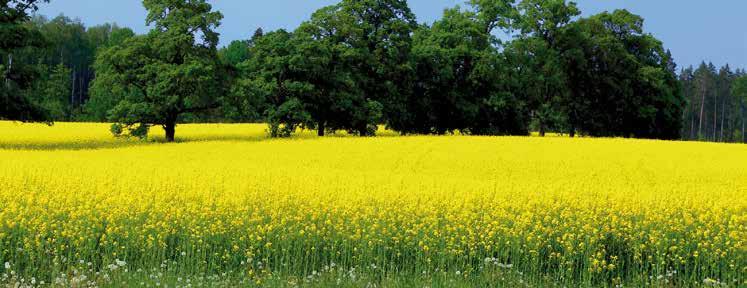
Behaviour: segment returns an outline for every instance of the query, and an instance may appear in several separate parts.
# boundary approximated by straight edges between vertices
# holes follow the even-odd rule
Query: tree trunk
[[[8,65],[6,77],[4,77],[5,79],[5,83],[6,89],[10,89],[10,82],[9,77],[7,77],[10,73],[12,69],[13,60],[13,56],[12,53],[9,53],[8,56]]]
[[[745,117],[747,116],[745,112],[745,108],[743,104],[742,107],[742,120],[741,118],[742,122],[742,140],[743,142],[741,143],[747,143],[747,137],[745,137]]]
[[[75,94],[75,85],[76,77],[75,68],[73,68],[72,73],[71,90],[71,94],[70,103],[71,107],[73,107],[75,103],[75,98],[74,100]]]
[[[702,132],[703,122],[703,118],[705,103],[705,97],[706,91],[705,86],[703,86],[702,91],[701,103],[699,119],[699,126],[697,138],[698,136],[699,140],[703,136]]]
[[[727,142],[724,138],[724,126],[726,111],[726,97],[724,97],[724,99],[722,102],[722,110],[720,128],[720,133],[719,138],[721,142]]]
[[[717,93],[715,94],[714,95],[714,106],[713,125],[713,141],[716,142],[718,141],[717,136],[717,126],[718,112],[717,107],[718,109],[718,97],[717,99],[718,93]]]
[[[320,120],[317,126],[317,134],[320,138],[321,137],[325,136],[325,122]]]
[[[690,97],[691,104],[690,105],[690,117],[691,123],[690,127],[689,136],[690,136],[688,140],[692,140],[695,139],[695,131],[694,127],[695,113],[695,108],[692,97]]]
[[[569,135],[570,133],[570,138],[574,138],[576,134],[576,132],[575,128],[571,128],[570,132]]]
[[[362,125],[359,126],[361,127],[358,127],[359,136],[363,137],[367,137],[371,136],[368,129],[368,125],[364,124]]]
[[[540,118],[539,125],[539,133],[540,137],[545,137],[546,133],[546,129],[544,121],[541,119]]]
[[[175,121],[166,121],[169,123],[164,124],[163,127],[165,131],[165,137],[167,142],[174,142],[175,140],[175,128],[176,124]]]
[[[78,77],[79,81],[79,86],[77,87],[80,87],[79,91],[78,100],[78,107],[82,105],[83,104],[84,88],[85,87],[84,84],[84,75],[86,75],[82,72],[85,70],[81,70],[81,75]],[[75,106],[72,108],[76,108]]]

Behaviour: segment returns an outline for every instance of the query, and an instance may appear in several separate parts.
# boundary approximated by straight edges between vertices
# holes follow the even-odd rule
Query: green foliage
[[[114,67],[107,58],[98,56],[92,66],[93,70],[96,71],[96,77],[91,83],[89,87],[88,93],[90,97],[84,106],[84,119],[92,121],[106,121],[108,118],[108,113],[112,109],[130,93],[137,93],[135,89],[130,89],[125,85],[119,85],[122,80]],[[102,25],[104,26],[93,27],[89,29],[89,34],[94,35],[101,35],[91,37],[99,38],[98,42],[103,43],[99,46],[97,54],[103,54],[109,48],[122,45],[129,39],[135,36],[132,30],[111,25]]]
[[[415,77],[413,93],[408,102],[409,118],[392,127],[406,133],[436,133],[441,134],[464,128],[476,118],[477,104],[474,98],[474,89],[471,77],[473,70],[473,63],[479,61],[479,58],[485,55],[484,51],[489,47],[488,36],[474,20],[474,14],[456,9],[445,10],[443,18],[429,27],[422,27],[415,33],[412,58],[415,66]]]
[[[102,71],[112,75],[102,75],[125,93],[123,98],[109,113],[109,119],[132,131],[134,127],[140,127],[144,125],[160,125],[165,129],[167,141],[174,141],[176,123],[183,114],[201,112],[218,106],[218,95],[222,94],[219,78],[221,69],[216,60],[218,35],[215,31],[222,17],[220,13],[211,11],[211,7],[205,0],[144,0],[144,5],[148,11],[147,23],[155,27],[148,35],[129,38],[122,44],[109,48],[98,55],[96,61],[113,69]]]
[[[322,8],[293,33],[282,31],[272,32],[253,40],[249,59],[240,65],[243,79],[236,82],[239,88],[233,90],[243,92],[244,99],[267,97],[271,126],[278,127],[273,122],[284,119],[301,121],[299,117],[278,117],[278,111],[301,110],[310,117],[302,126],[318,130],[319,136],[328,131],[345,130],[362,136],[373,135],[380,123],[404,112],[403,100],[406,95],[406,81],[396,81],[410,78],[409,57],[410,35],[414,28],[414,18],[405,1],[385,1],[344,1],[340,4]],[[284,123],[291,128],[301,123]],[[261,89],[247,89],[252,84]]]
[[[745,118],[736,80],[742,74],[704,64],[699,68],[686,70],[677,79],[675,62],[659,40],[643,30],[643,18],[622,9],[582,18],[576,3],[563,0],[468,0],[466,8],[445,9],[443,17],[430,25],[417,25],[406,0],[345,0],[317,11],[294,31],[254,31],[250,39],[234,41],[217,51],[221,14],[213,11],[207,0],[144,0],[148,24],[154,28],[146,35],[135,35],[132,30],[108,24],[86,28],[81,22],[61,15],[50,20],[41,16],[29,17],[39,1],[15,0],[2,3],[0,34],[0,66],[3,78],[0,114],[2,119],[116,121],[115,135],[146,136],[150,126],[163,126],[168,141],[173,140],[177,122],[195,121],[269,122],[271,136],[288,137],[298,128],[316,129],[319,136],[342,131],[363,136],[373,136],[381,123],[404,134],[429,134],[526,135],[530,130],[590,135],[674,139],[680,138],[734,141],[745,134],[738,128]],[[507,40],[497,38],[502,32],[515,36]]]
[[[747,76],[743,72],[741,76],[734,80],[733,87],[731,91],[732,95],[738,99],[739,103],[739,113],[735,113],[739,116],[741,113],[741,130],[738,130],[739,135],[735,138],[738,140],[742,139],[741,140],[742,143],[747,143],[747,135],[745,131],[745,122],[747,122]]]
[[[274,138],[279,137],[289,137],[298,129],[311,121],[311,117],[308,112],[306,112],[302,103],[296,98],[291,98],[276,108],[269,108],[267,115],[270,136]]]
[[[229,96],[225,100],[229,107],[237,107],[234,113],[236,118],[258,120],[261,115],[269,115],[268,122],[273,123],[285,118],[270,110],[288,110],[279,108],[287,101],[298,96],[309,88],[307,84],[299,81],[298,76],[292,68],[291,60],[295,55],[295,49],[291,40],[292,34],[280,29],[253,40],[248,59],[238,65],[239,77],[233,84]],[[284,123],[290,126],[295,126],[300,123]],[[294,105],[288,107],[302,108]]]
[[[468,2],[475,12],[476,17],[475,21],[481,28],[482,26],[484,34],[489,34],[498,28],[503,29],[507,29],[511,27],[518,12],[513,5],[516,0],[469,0]]]
[[[374,108],[368,103],[375,100],[367,98],[366,93],[358,80],[361,75],[355,65],[360,64],[361,51],[346,42],[351,35],[342,31],[352,29],[348,15],[342,12],[339,5],[322,8],[314,14],[310,20],[302,24],[294,34],[293,40],[296,56],[291,59],[298,79],[307,85],[308,89],[300,95],[299,99],[303,101],[313,120],[309,128],[317,128],[317,134],[321,136],[328,132],[342,130],[361,135],[371,135],[376,131],[368,128],[379,123],[374,121],[369,115],[377,113],[368,110]]]
[[[119,27],[118,25],[106,23],[101,25],[90,27],[86,30],[86,38],[90,46],[96,49],[104,48],[122,44],[126,40],[136,35],[134,33],[130,28]]]
[[[539,38],[546,42],[551,47],[555,47],[556,41],[562,32],[563,28],[568,24],[577,16],[581,14],[575,3],[564,0],[521,0],[517,6],[517,13],[515,14],[514,27],[520,31],[521,35],[525,37],[530,36]]]
[[[566,52],[559,42],[559,38],[563,37],[567,27],[580,12],[574,3],[561,0],[544,1],[532,0],[522,0],[516,6],[516,11],[513,15],[512,28],[516,29],[519,33],[518,37],[506,45],[504,53],[508,67],[516,67],[508,72],[510,81],[508,90],[517,97],[524,100],[529,118],[536,131],[544,136],[547,130],[561,131],[567,129],[567,124],[563,123],[567,117],[561,100],[570,96],[567,71],[561,55]]]
[[[377,105],[368,105],[374,100],[383,106],[383,120],[387,121],[405,113],[404,105],[408,91],[408,85],[412,70],[409,64],[409,58],[411,46],[411,35],[416,27],[414,15],[404,0],[375,0],[353,1],[344,0],[339,4],[321,9],[312,15],[312,19],[300,27],[301,38],[306,40],[305,52],[313,51],[318,52],[321,57],[307,69],[327,72],[316,77],[328,77],[335,74],[331,79],[310,79],[317,89],[315,99],[317,127],[320,131],[328,128],[332,130],[347,130],[363,136],[372,135],[371,127],[380,123],[368,123],[375,117],[368,117],[377,112],[368,110]],[[324,95],[331,95],[331,109],[319,109],[329,105],[320,99]]]
[[[405,133],[434,133],[438,134],[451,133],[458,130],[464,133],[481,134],[526,134],[526,127],[520,119],[523,104],[512,94],[505,92],[507,81],[501,77],[505,72],[504,61],[498,51],[492,44],[496,42],[486,25],[491,27],[498,24],[483,24],[488,23],[497,23],[504,20],[484,20],[500,17],[494,14],[487,16],[482,12],[476,13],[455,8],[446,10],[442,19],[434,23],[432,27],[423,26],[416,31],[413,42],[412,62],[415,69],[415,77],[412,94],[407,103],[407,112],[403,120],[393,127]],[[477,11],[496,11],[478,6]],[[484,5],[491,1],[474,1]]]
[[[30,19],[30,14],[37,10],[40,3],[49,2],[46,0],[5,0],[0,3],[0,50],[4,53],[9,53],[16,49],[32,46],[38,46],[43,42],[40,38],[39,32],[23,24]]]
[[[549,43],[538,37],[528,37],[517,39],[508,44],[504,51],[504,56],[509,67],[521,67],[517,69],[511,69],[508,73],[509,82],[508,87],[512,94],[525,101],[534,130],[539,132],[543,137],[546,131],[565,131],[564,115],[562,99],[570,93],[567,88],[566,75],[559,50],[549,47]]]
[[[126,125],[119,123],[113,123],[110,127],[110,132],[116,137],[136,137],[141,139],[146,139],[151,125],[144,123],[138,123],[130,125]]]
[[[218,55],[223,63],[234,66],[234,67],[241,63],[245,61],[249,58],[249,53],[250,45],[247,41],[234,40],[227,46],[219,50]]]
[[[39,3],[48,1],[38,0],[8,0],[0,2],[0,77],[0,115],[0,119],[5,119],[25,121],[42,121],[50,123],[51,118],[46,110],[31,99],[23,92],[32,86],[34,81],[38,76],[31,68],[24,65],[17,60],[13,61],[13,55],[23,48],[44,46],[43,36],[35,29],[24,24],[29,20],[29,14],[37,10]]]
[[[734,80],[732,87],[731,93],[736,97],[742,101],[743,105],[747,105],[747,75],[744,75]]]
[[[293,33],[278,31],[252,40],[248,59],[240,65],[242,71],[232,91],[235,106],[252,112],[265,98],[270,107],[261,109],[275,111],[287,101],[294,101],[289,107],[309,114],[311,122],[291,125],[317,129],[320,136],[329,131],[343,130],[364,136],[371,135],[377,123],[386,123],[390,128],[405,133],[430,133],[441,134],[457,132],[486,135],[522,135],[528,133],[530,126],[544,135],[546,131],[581,133],[598,136],[629,136],[672,139],[678,137],[684,101],[675,76],[672,58],[657,39],[643,32],[641,18],[626,11],[618,11],[576,20],[580,12],[573,2],[525,0],[521,1],[483,0],[468,1],[471,9],[446,9],[443,17],[432,25],[415,26],[412,14],[404,1],[384,0],[346,1],[318,10]],[[496,29],[517,30],[518,36],[505,44],[494,36]]]
[[[31,66],[39,76],[32,85],[33,90],[25,93],[39,102],[46,98],[59,98],[64,100],[57,103],[51,116],[53,120],[69,120],[105,121],[106,110],[93,110],[98,105],[86,105],[93,96],[89,91],[95,75],[94,64],[95,54],[101,49],[115,45],[134,34],[131,29],[118,27],[117,25],[107,24],[86,28],[80,20],[76,20],[60,15],[50,20],[42,16],[36,15],[23,24],[29,29],[36,32],[43,41],[39,41],[39,45],[16,50],[13,54],[14,63],[22,65]],[[49,83],[45,82],[56,79],[52,76],[59,65],[63,65],[70,71],[68,85],[65,89],[61,88],[54,90],[61,95],[47,95],[43,88],[56,85],[60,82]],[[59,113],[60,109],[66,113]],[[62,93],[68,94],[62,97]]]
[[[33,99],[48,112],[50,117],[57,120],[69,120],[71,116],[72,112],[68,103],[70,95],[71,77],[71,70],[62,64],[55,65],[51,70],[47,69],[45,65],[40,65],[42,71],[38,74],[42,75],[35,83],[35,87],[29,91],[29,97]]]
[[[574,22],[559,41],[561,43],[570,93],[563,103],[568,110],[568,118],[572,133],[577,129],[586,134],[594,136],[615,136],[649,138],[676,139],[680,137],[681,125],[681,117],[685,103],[674,70],[671,57],[659,41],[649,34],[643,33],[643,19],[625,10],[617,10],[612,13],[603,13]]]

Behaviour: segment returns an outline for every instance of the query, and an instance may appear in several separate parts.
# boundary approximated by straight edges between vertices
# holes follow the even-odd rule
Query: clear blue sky
[[[586,16],[608,10],[624,8],[645,18],[645,30],[653,34],[664,42],[665,46],[671,50],[679,66],[697,65],[702,60],[711,61],[718,66],[728,63],[734,68],[747,68],[747,0],[713,0],[709,1],[687,0],[578,0],[577,3]],[[220,29],[222,46],[233,40],[248,38],[258,26],[266,31],[282,28],[292,30],[305,20],[318,8],[338,2],[333,0],[212,0],[213,6],[224,14],[224,19]],[[111,22],[115,22],[122,26],[133,28],[138,34],[148,31],[144,21],[146,13],[139,0],[51,0],[50,4],[43,4],[39,13],[51,17],[61,14],[80,19],[88,26]],[[464,3],[464,0],[409,0],[409,4],[420,22],[431,22],[439,18],[444,8]]]

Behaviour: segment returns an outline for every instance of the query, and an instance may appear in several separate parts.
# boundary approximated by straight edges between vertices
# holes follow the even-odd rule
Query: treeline
[[[524,1],[516,3],[509,1],[469,1],[467,7],[446,9],[442,18],[431,25],[417,25],[405,1],[343,1],[339,4],[319,10],[293,32],[275,31],[247,42],[248,58],[237,65],[238,85],[233,86],[230,97],[252,103],[242,110],[258,115],[265,114],[274,134],[284,136],[300,127],[316,129],[320,135],[343,129],[361,135],[371,135],[380,122],[401,133],[440,134],[455,132],[483,135],[522,135],[534,130],[544,133],[550,131],[597,136],[616,136],[679,139],[682,112],[685,102],[677,83],[674,63],[670,55],[654,37],[643,32],[643,19],[624,10],[582,18],[574,3],[563,1]],[[517,35],[510,41],[502,41],[493,35],[513,31]]]
[[[124,40],[135,35],[131,29],[119,27],[115,24],[106,24],[87,28],[77,19],[71,19],[62,15],[51,19],[37,15],[23,23],[25,31],[33,31],[24,40],[34,44],[10,51],[4,51],[1,63],[7,65],[9,74],[17,73],[18,78],[32,80],[24,84],[25,88],[15,93],[19,93],[36,104],[46,112],[48,120],[63,121],[91,121],[103,119],[102,115],[95,113],[97,109],[84,109],[90,98],[89,89],[95,76],[95,71],[93,65],[97,51],[120,43]],[[15,67],[11,66],[12,61],[16,63]]]
[[[746,142],[745,127],[747,112],[745,105],[747,101],[747,71],[738,69],[732,70],[728,64],[718,69],[711,63],[701,63],[696,69],[689,67],[680,71],[680,78],[685,96],[688,100],[688,105],[684,113],[683,122],[682,138],[688,140],[700,140],[720,142]]]
[[[17,54],[17,59],[34,64],[34,69],[39,77],[32,89],[28,91],[30,97],[40,103],[51,115],[52,119],[60,121],[94,121],[102,119],[96,108],[89,103],[92,82],[95,76],[95,71],[93,65],[97,51],[121,43],[126,39],[135,35],[131,29],[119,27],[115,24],[106,24],[86,28],[78,19],[74,20],[64,16],[59,16],[49,20],[41,15],[33,18],[31,24],[40,31],[46,42],[40,47],[25,50]]]
[[[678,78],[674,60],[659,40],[643,30],[643,19],[623,9],[582,18],[575,3],[562,0],[469,0],[465,6],[446,9],[442,18],[431,24],[418,24],[405,0],[347,0],[318,10],[294,31],[255,31],[250,38],[217,50],[218,35],[215,31],[223,16],[203,0],[143,0],[152,30],[146,35],[136,35],[129,29],[108,25],[85,28],[80,22],[61,16],[51,20],[29,16],[37,2],[33,0],[13,0],[2,7],[4,15],[18,15],[3,18],[3,33],[25,41],[0,47],[5,81],[3,101],[11,104],[0,115],[1,119],[111,121],[113,134],[145,137],[153,125],[164,127],[168,141],[174,139],[177,122],[266,122],[273,137],[287,137],[299,128],[314,129],[321,135],[343,131],[363,136],[373,136],[380,124],[404,134],[444,134],[457,132],[476,135],[525,135],[532,131],[576,135],[728,141],[743,141],[747,88],[742,88],[744,71],[725,69],[721,74],[706,65],[682,70]],[[494,35],[511,34],[510,40],[502,40]]]

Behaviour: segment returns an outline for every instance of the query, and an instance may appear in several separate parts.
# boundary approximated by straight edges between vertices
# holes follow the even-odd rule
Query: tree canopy
[[[465,5],[446,9],[440,19],[419,25],[406,0],[347,0],[319,9],[294,30],[248,30],[245,38],[218,49],[218,27],[223,16],[205,0],[143,0],[151,30],[143,36],[111,23],[87,28],[80,20],[59,16],[52,19],[31,15],[40,1],[4,1],[0,64],[4,80],[0,118],[24,120],[111,121],[113,134],[145,137],[152,126],[163,126],[167,141],[173,141],[178,122],[265,122],[272,137],[289,137],[299,129],[314,129],[320,137],[342,131],[361,136],[373,136],[381,125],[403,134],[527,135],[534,130],[543,136],[548,132],[589,136],[736,141],[745,138],[741,128],[745,115],[738,79],[745,71],[711,65],[682,69],[678,76],[675,61],[662,42],[644,29],[644,18],[622,9],[583,17],[576,3],[564,0],[468,0]]]
[[[567,86],[570,90],[564,102],[568,110],[568,122],[572,131],[576,130],[592,136],[615,136],[670,139],[678,139],[681,128],[681,117],[685,103],[677,79],[670,53],[664,49],[661,42],[649,34],[643,32],[643,19],[625,10],[617,10],[611,13],[606,12],[575,22],[561,40],[566,66]]]
[[[25,24],[30,18],[30,13],[36,11],[40,3],[48,1],[32,0],[6,0],[0,2],[0,57],[0,79],[4,82],[0,84],[0,119],[5,119],[25,121],[50,121],[51,117],[47,111],[23,92],[32,86],[34,81],[38,76],[32,68],[17,61],[14,63],[13,55],[21,49],[28,47],[39,47],[44,45],[45,41],[39,32]]]
[[[145,135],[151,125],[159,125],[163,127],[167,141],[174,141],[176,124],[184,113],[195,113],[217,107],[218,99],[220,67],[217,61],[217,51],[218,33],[214,30],[219,26],[222,15],[211,10],[211,5],[204,0],[146,0],[142,2],[148,11],[147,23],[155,27],[146,35],[133,37],[125,40],[123,44],[114,46],[99,54],[100,62],[113,69],[98,72],[107,72],[112,75],[106,75],[114,86],[125,91],[124,97],[109,113],[109,120],[116,122],[112,128],[112,132],[117,135],[128,133],[138,136]]]

